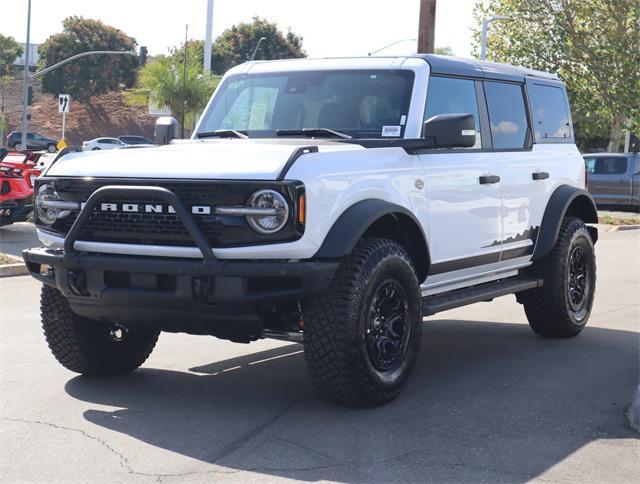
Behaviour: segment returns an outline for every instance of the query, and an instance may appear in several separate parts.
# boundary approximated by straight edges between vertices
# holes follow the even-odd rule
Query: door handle
[[[532,179],[535,180],[544,180],[549,178],[549,173],[547,172],[542,172],[536,172],[532,173]]]
[[[479,183],[482,184],[494,184],[500,182],[500,176],[494,175],[484,175],[479,177]]]

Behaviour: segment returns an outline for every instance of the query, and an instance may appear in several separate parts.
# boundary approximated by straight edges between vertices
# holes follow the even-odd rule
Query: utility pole
[[[22,120],[21,145],[23,150],[27,149],[28,114],[28,99],[29,77],[30,49],[30,30],[31,8],[31,0],[28,1],[27,28],[25,50],[25,58],[23,82],[23,99]]]
[[[419,26],[418,33],[418,53],[434,53],[435,20],[436,14],[436,0],[420,0]]]
[[[211,72],[211,65],[212,43],[212,26],[213,16],[214,0],[207,0],[207,10],[206,25],[205,38],[204,61],[204,70],[205,74]]]

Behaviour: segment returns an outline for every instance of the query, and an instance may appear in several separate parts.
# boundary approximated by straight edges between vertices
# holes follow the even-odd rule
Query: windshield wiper
[[[228,129],[221,129],[217,130],[208,132],[201,132],[196,135],[197,138],[218,137],[232,137],[244,139],[250,138],[246,134],[239,131]]]
[[[307,136],[328,137],[335,137],[343,139],[352,139],[352,137],[344,133],[330,129],[326,128],[305,128],[301,129],[279,129],[274,133],[278,136],[290,136],[303,135]]]

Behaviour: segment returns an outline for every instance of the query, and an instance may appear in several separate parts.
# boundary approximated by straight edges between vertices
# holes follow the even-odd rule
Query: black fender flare
[[[585,190],[568,185],[561,185],[552,193],[545,210],[540,228],[532,260],[536,261],[545,257],[552,249],[558,238],[563,218],[567,215],[575,216],[582,219],[586,223],[597,223],[598,219],[596,205],[592,196]],[[598,236],[597,227],[587,227],[594,244],[597,242]]]
[[[417,229],[416,234],[420,236],[421,240],[415,241],[419,251],[424,250],[424,259],[416,269],[419,275],[426,277],[430,263],[430,257],[427,240],[423,228],[414,214],[404,207],[379,199],[365,199],[350,206],[339,216],[327,234],[321,246],[314,256],[316,258],[339,258],[350,254],[357,243],[365,233],[375,222],[388,215],[398,218],[400,217],[411,220]]]

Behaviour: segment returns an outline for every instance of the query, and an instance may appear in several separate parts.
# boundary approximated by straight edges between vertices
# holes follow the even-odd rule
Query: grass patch
[[[3,253],[0,253],[0,265],[11,264],[19,262],[20,261],[13,257]]]
[[[613,217],[609,215],[602,215],[598,217],[598,222],[601,224],[605,224],[618,226],[625,225],[640,225],[640,217],[623,218],[619,218]]]

